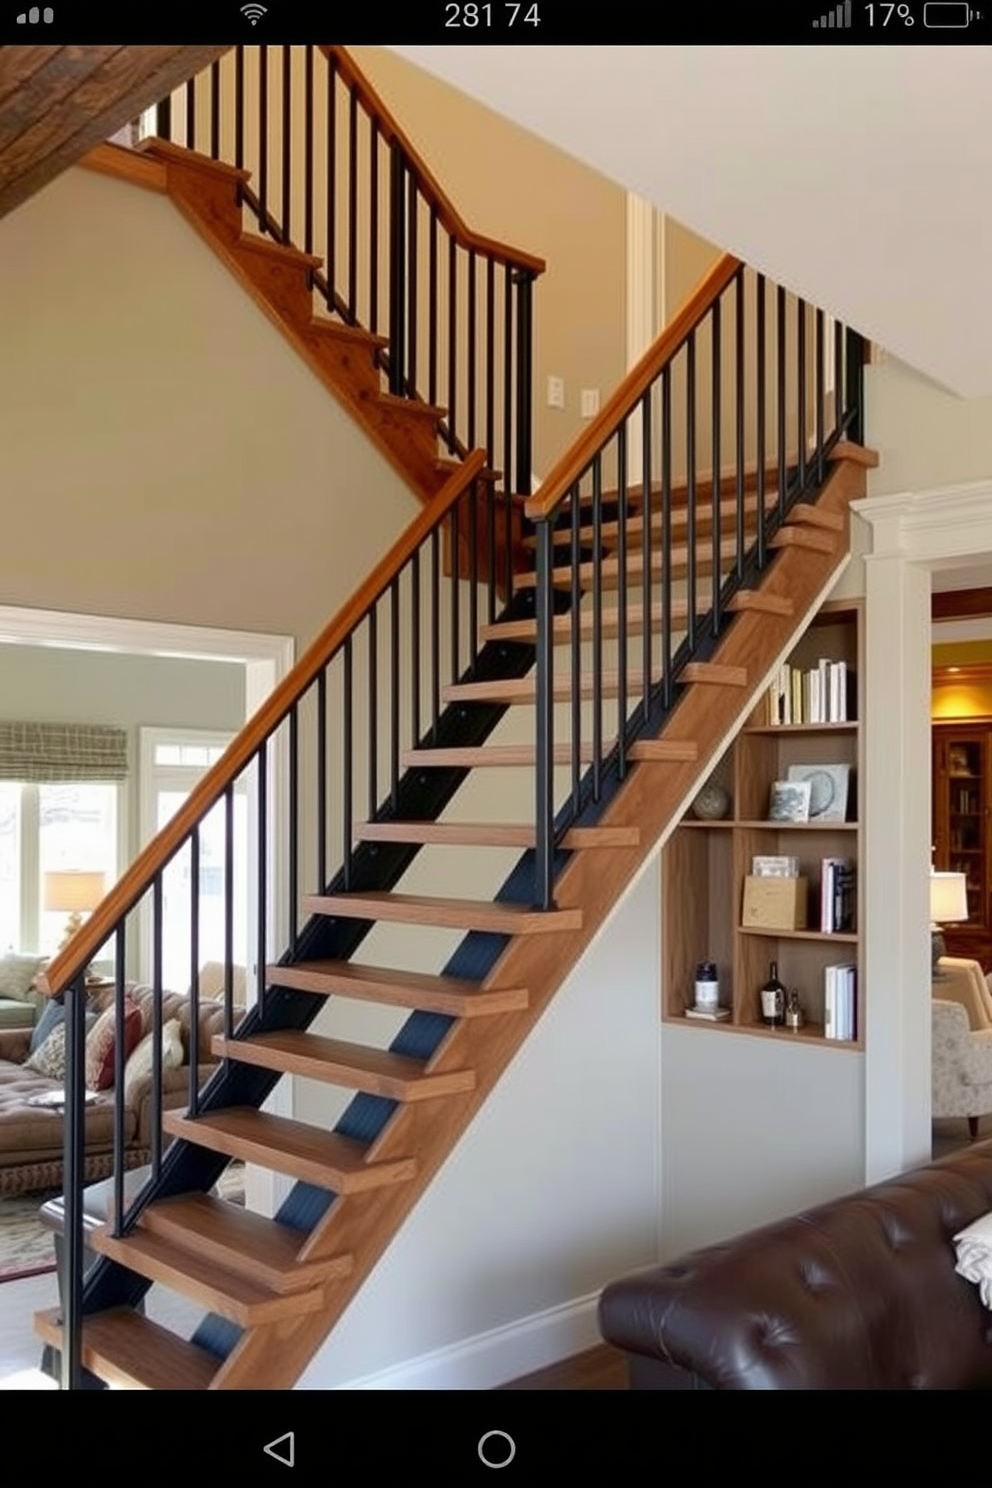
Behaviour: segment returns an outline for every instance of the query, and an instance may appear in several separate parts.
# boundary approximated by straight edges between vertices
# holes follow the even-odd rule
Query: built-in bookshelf
[[[832,697],[848,716],[839,720],[775,724],[776,703],[770,692],[763,696],[713,774],[730,796],[730,810],[722,819],[697,819],[690,811],[670,837],[662,853],[663,1018],[726,1035],[743,1033],[849,1049],[864,1047],[864,996],[861,965],[858,793],[860,742],[858,679],[863,675],[861,606],[857,600],[828,601],[789,657],[790,674],[834,677]],[[744,923],[745,886],[756,859],[794,858],[807,887],[805,916],[789,928]],[[774,960],[787,991],[797,989],[804,1020],[799,1030],[769,1027],[761,1020],[760,992]],[[718,1022],[686,1017],[693,1004],[696,966],[705,960],[717,963],[721,1003],[730,1016]],[[807,820],[769,820],[769,811],[775,782],[811,781]],[[825,990],[854,982],[852,1038],[828,1038],[825,1028]],[[854,967],[854,975],[827,973],[827,967]],[[829,887],[830,913],[826,912],[825,876]]]

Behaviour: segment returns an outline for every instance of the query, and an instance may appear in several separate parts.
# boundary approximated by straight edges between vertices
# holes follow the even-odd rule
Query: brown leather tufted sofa
[[[963,1389],[992,1387],[992,1312],[982,1304],[977,1286],[956,1275],[953,1235],[992,1209],[992,1140],[918,1169],[662,1266],[630,1275],[607,1286],[600,1299],[599,1318],[603,1338],[627,1353],[632,1389]]]
[[[59,1188],[62,1182],[63,1119],[60,1110],[31,1107],[26,1098],[40,1092],[60,1088],[59,1083],[24,1067],[32,1029],[0,1030],[0,1196]],[[114,1091],[106,1090],[85,1111],[85,1177],[89,1183],[107,1176],[113,1169]],[[135,1085],[125,1112],[125,1161],[128,1169],[149,1162],[151,1133],[151,1076]],[[163,1105],[167,1109],[186,1103],[189,1078],[189,998],[183,994],[163,992],[163,1020],[179,1018],[186,1062],[181,1068],[163,1070]],[[203,1083],[217,1066],[211,1055],[211,1036],[223,1032],[223,1002],[203,999],[199,1009],[200,1047],[199,1084]],[[142,1008],[144,1029],[151,1026],[153,992],[139,985],[128,990]],[[112,992],[104,992],[94,1005],[98,1008],[113,998]]]

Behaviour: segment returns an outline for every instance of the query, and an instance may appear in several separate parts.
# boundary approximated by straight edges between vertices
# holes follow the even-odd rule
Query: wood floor
[[[505,1390],[625,1390],[629,1388],[626,1365],[623,1354],[604,1343],[575,1356],[501,1386]]]

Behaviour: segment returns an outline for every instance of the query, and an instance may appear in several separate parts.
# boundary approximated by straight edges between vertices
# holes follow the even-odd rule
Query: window
[[[119,831],[122,820],[122,785],[118,782],[81,781],[30,783],[0,780],[0,947],[51,955],[58,949],[68,920],[65,911],[44,908],[44,874],[58,869],[101,873],[108,889],[117,878],[120,864]]]
[[[141,728],[141,834],[143,846],[172,818],[210,766],[220,758],[232,736],[199,731]],[[226,856],[226,808],[221,800],[205,818],[200,830],[199,964],[226,959],[225,884]],[[191,913],[191,853],[188,844],[170,863],[163,874],[162,984],[171,990],[185,991],[191,980],[190,947]],[[233,833],[234,886],[232,923],[234,963],[247,966],[249,939],[248,893],[250,870],[248,848],[248,793],[244,782],[235,785]],[[153,965],[151,910],[146,907],[143,931],[143,977],[151,979]]]

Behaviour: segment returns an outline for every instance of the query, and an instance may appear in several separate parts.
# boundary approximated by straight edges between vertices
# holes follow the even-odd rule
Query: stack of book
[[[856,1020],[856,967],[849,963],[827,965],[824,969],[824,1026],[825,1038],[833,1040],[852,1040],[857,1037]]]
[[[822,933],[841,933],[854,931],[855,922],[855,867],[851,860],[839,857],[825,857],[821,862],[820,928]]]
[[[818,724],[853,720],[856,716],[855,695],[855,674],[845,661],[820,658],[815,667],[805,670],[784,662],[767,693],[767,721],[773,725]]]

